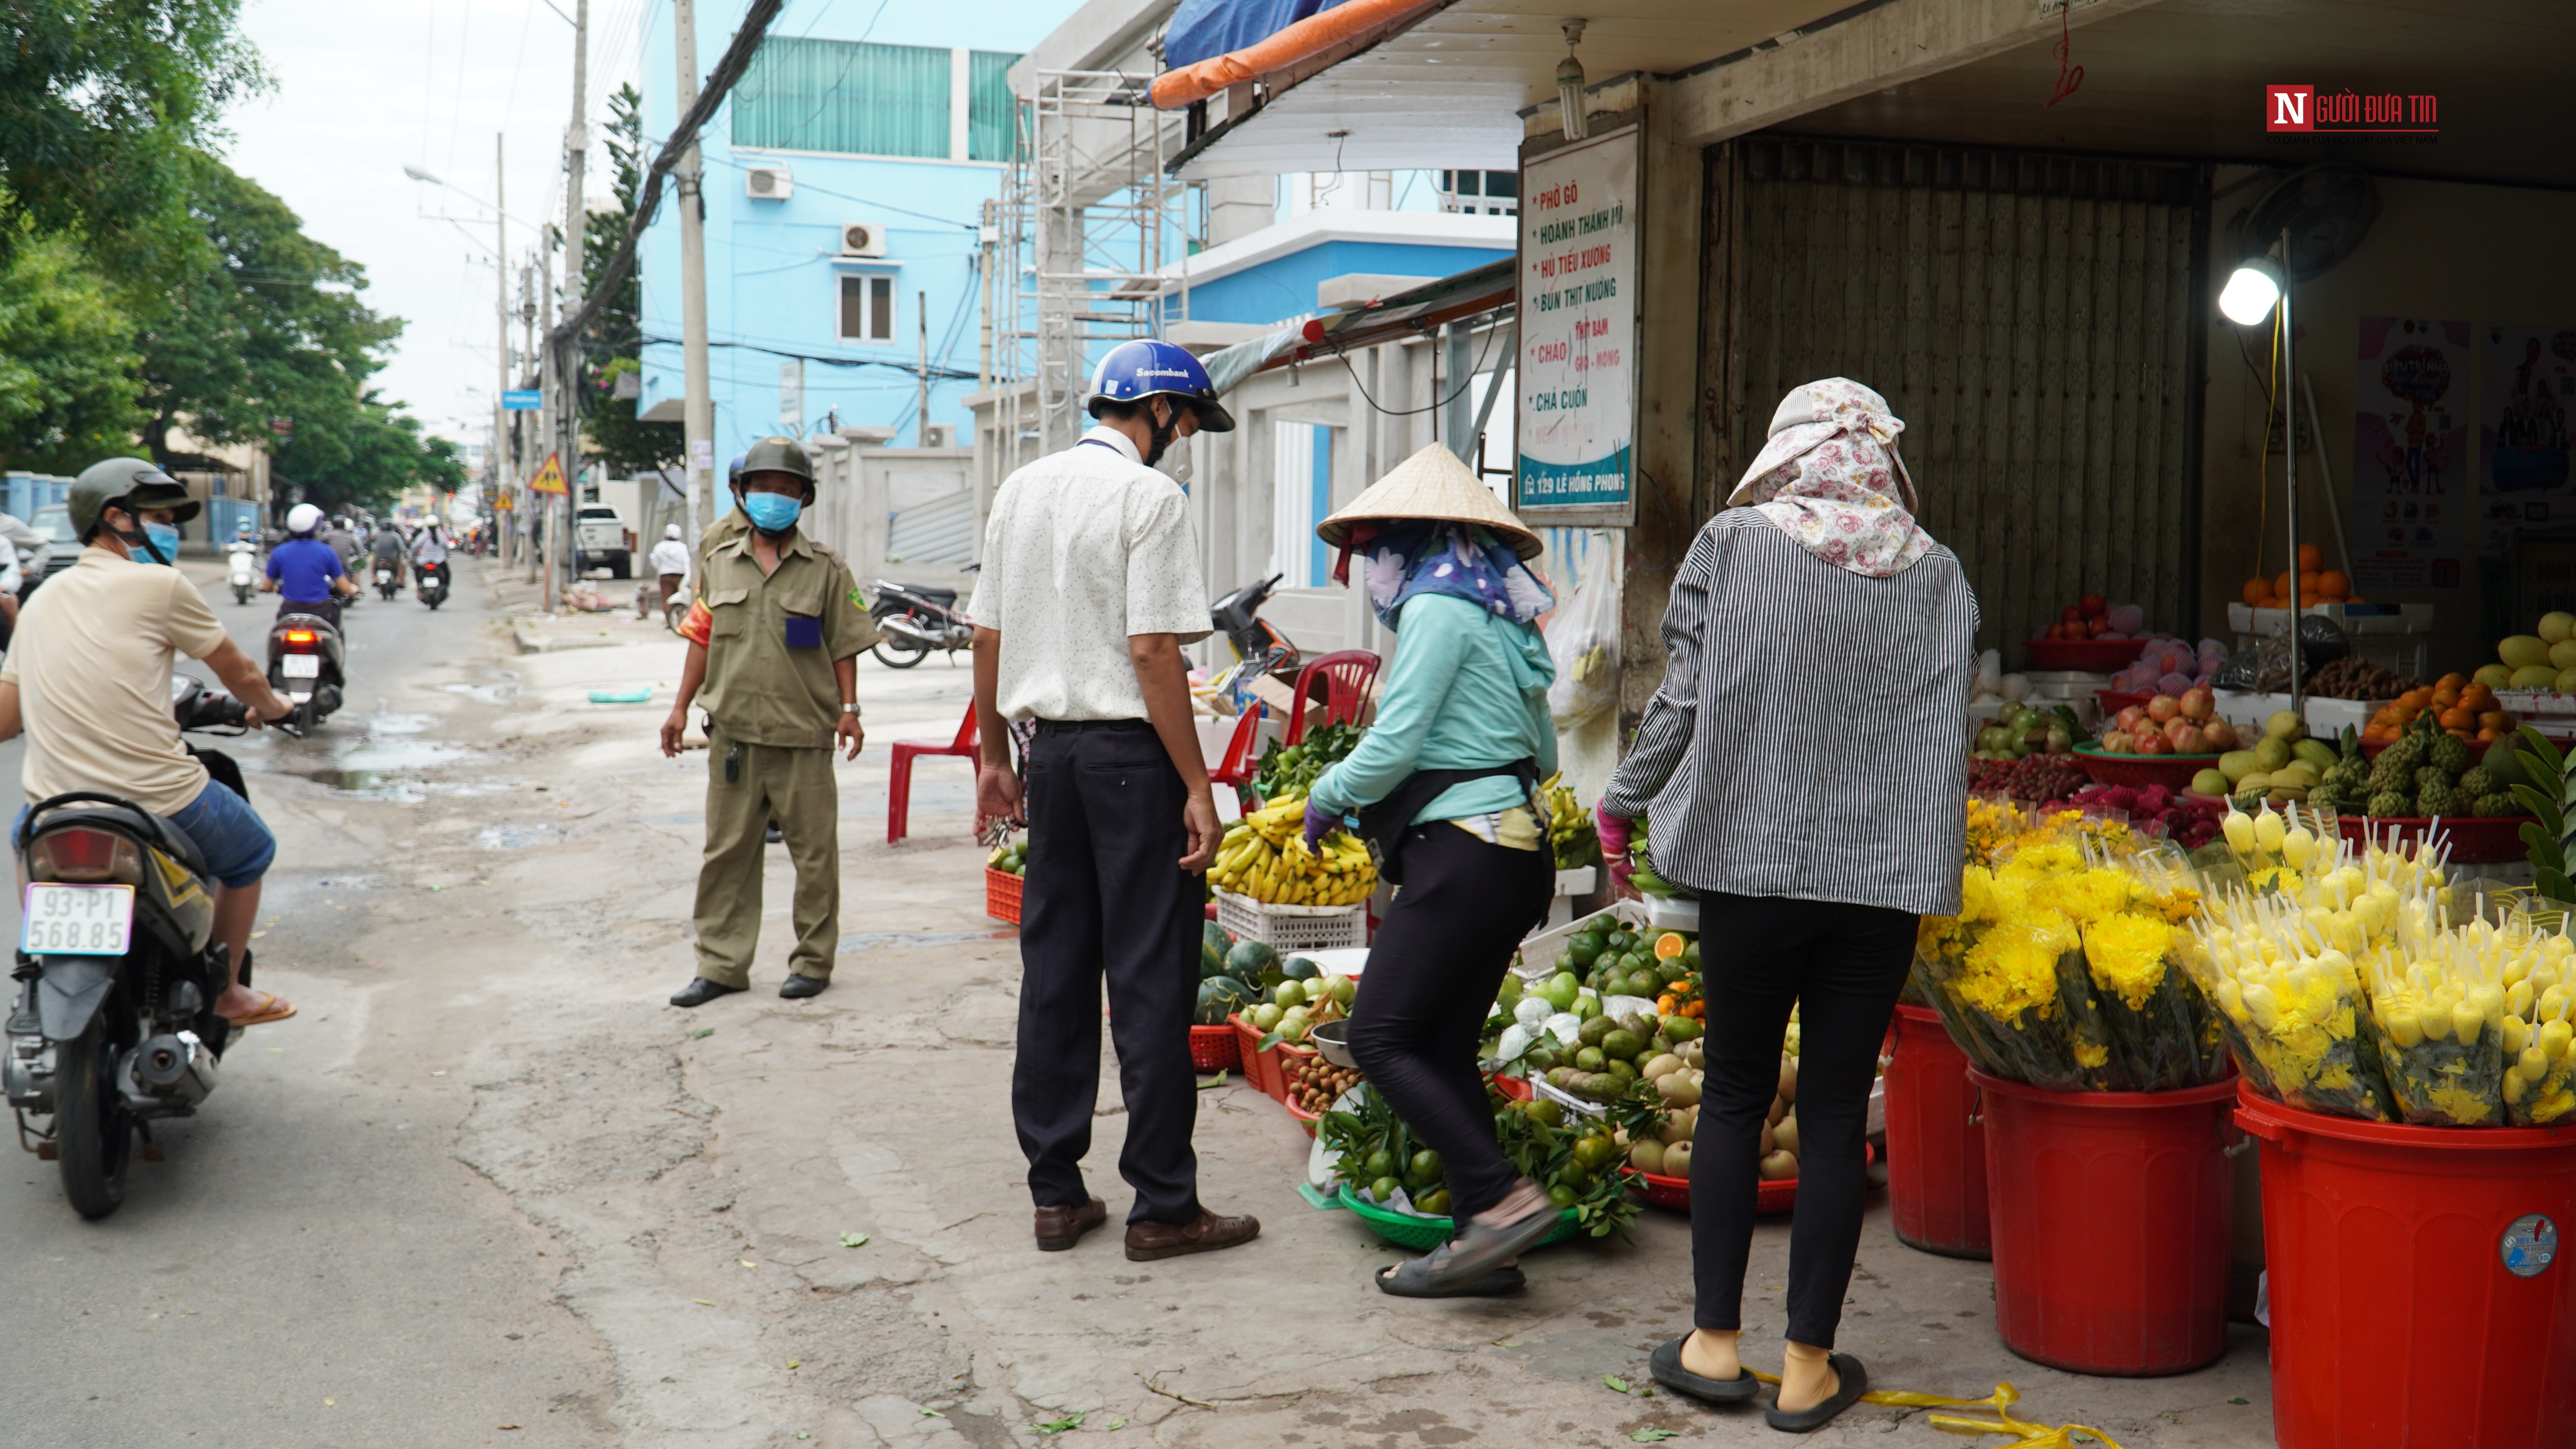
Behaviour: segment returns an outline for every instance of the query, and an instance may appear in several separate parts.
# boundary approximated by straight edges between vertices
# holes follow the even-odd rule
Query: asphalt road
[[[309,739],[266,733],[214,743],[236,755],[282,846],[262,903],[258,982],[299,1002],[297,1020],[253,1029],[225,1055],[219,1087],[195,1118],[155,1125],[165,1161],[135,1164],[122,1211],[100,1223],[83,1222],[64,1201],[54,1165],[4,1146],[17,1170],[0,1174],[0,1270],[9,1288],[0,1323],[0,1442],[29,1449],[137,1445],[299,1446],[598,1443],[609,1436],[595,1413],[605,1377],[590,1333],[554,1301],[556,1256],[489,1182],[454,1160],[452,1131],[471,1103],[446,1070],[463,1046],[442,1035],[441,1009],[508,965],[506,952],[441,950],[459,914],[426,892],[397,890],[379,868],[406,849],[403,835],[354,820],[348,801],[421,804],[411,819],[470,805],[470,791],[429,800],[417,772],[475,761],[474,723],[499,695],[476,564],[464,564],[457,597],[434,615],[408,596],[356,606],[349,621],[349,706]],[[274,598],[236,605],[211,565],[190,565],[239,643],[261,658]],[[23,742],[0,746],[0,805],[15,817]]]

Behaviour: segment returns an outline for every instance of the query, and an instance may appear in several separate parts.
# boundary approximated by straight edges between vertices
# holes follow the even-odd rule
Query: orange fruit
[[[2457,690],[2466,688],[2470,682],[2467,675],[2457,672],[2450,672],[2440,677],[2433,686],[2437,691],[2446,688]]]
[[[1687,948],[1687,941],[1679,933],[1667,932],[1658,937],[1655,943],[1653,953],[1656,960],[1669,960],[1679,957]]]
[[[2304,572],[2316,571],[2322,568],[2322,551],[2320,546],[2313,544],[2301,544],[2298,550],[2298,567]]]
[[[2292,583],[2292,575],[2287,570],[2275,576],[2272,585],[2272,593],[2276,599],[2287,599]]]
[[[2267,580],[2257,577],[2246,580],[2241,591],[2243,601],[2251,607],[2264,607],[2269,596],[2269,586]]]
[[[2453,707],[2442,712],[2438,722],[2447,730],[2462,730],[2475,728],[2477,724],[2476,716],[2471,712],[2463,708]]]
[[[2319,576],[2319,585],[2321,596],[2331,600],[2347,600],[2351,591],[2350,581],[2344,573],[2334,570],[2325,570]]]

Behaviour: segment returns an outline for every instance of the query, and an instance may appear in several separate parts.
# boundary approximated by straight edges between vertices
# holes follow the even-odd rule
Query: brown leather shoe
[[[1185,1226],[1151,1221],[1132,1221],[1126,1229],[1125,1254],[1130,1261],[1142,1262],[1189,1254],[1220,1250],[1249,1241],[1259,1234],[1259,1221],[1250,1215],[1221,1217],[1204,1210],[1198,1218]]]
[[[1042,1251],[1062,1251],[1072,1249],[1082,1236],[1106,1222],[1106,1206],[1100,1198],[1092,1197],[1082,1207],[1042,1206],[1035,1209],[1035,1232],[1037,1247]]]

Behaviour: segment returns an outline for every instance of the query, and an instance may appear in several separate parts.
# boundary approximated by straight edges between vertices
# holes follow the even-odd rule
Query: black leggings
[[[1701,946],[1707,1017],[1705,1086],[1692,1163],[1691,1192],[1697,1327],[1714,1330],[1740,1329],[1742,1288],[1756,1216],[1759,1136],[1776,1093],[1785,1029],[1793,1004],[1801,1011],[1801,1051],[1795,1104],[1800,1168],[1790,1247],[1787,1339],[1815,1347],[1832,1347],[1857,1250],[1866,1190],[1864,1151],[1867,1103],[1878,1053],[1910,965],[1918,917],[1886,908],[1785,898],[1712,895],[1702,899]]]
[[[1412,827],[1401,854],[1405,879],[1373,942],[1348,1034],[1352,1057],[1416,1135],[1443,1158],[1454,1220],[1461,1222],[1501,1202],[1519,1175],[1499,1150],[1485,1083],[1477,1065],[1478,1043],[1495,994],[1522,938],[1545,917],[1553,889],[1553,862],[1546,851],[1499,847],[1447,821]]]

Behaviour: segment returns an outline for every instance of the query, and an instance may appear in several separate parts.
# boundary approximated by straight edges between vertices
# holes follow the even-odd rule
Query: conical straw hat
[[[1535,557],[1544,549],[1540,538],[1496,498],[1490,489],[1448,448],[1435,442],[1405,460],[1346,506],[1316,526],[1317,537],[1332,547],[1341,548],[1353,523],[1372,520],[1454,520],[1482,525],[1514,549],[1523,561]]]

